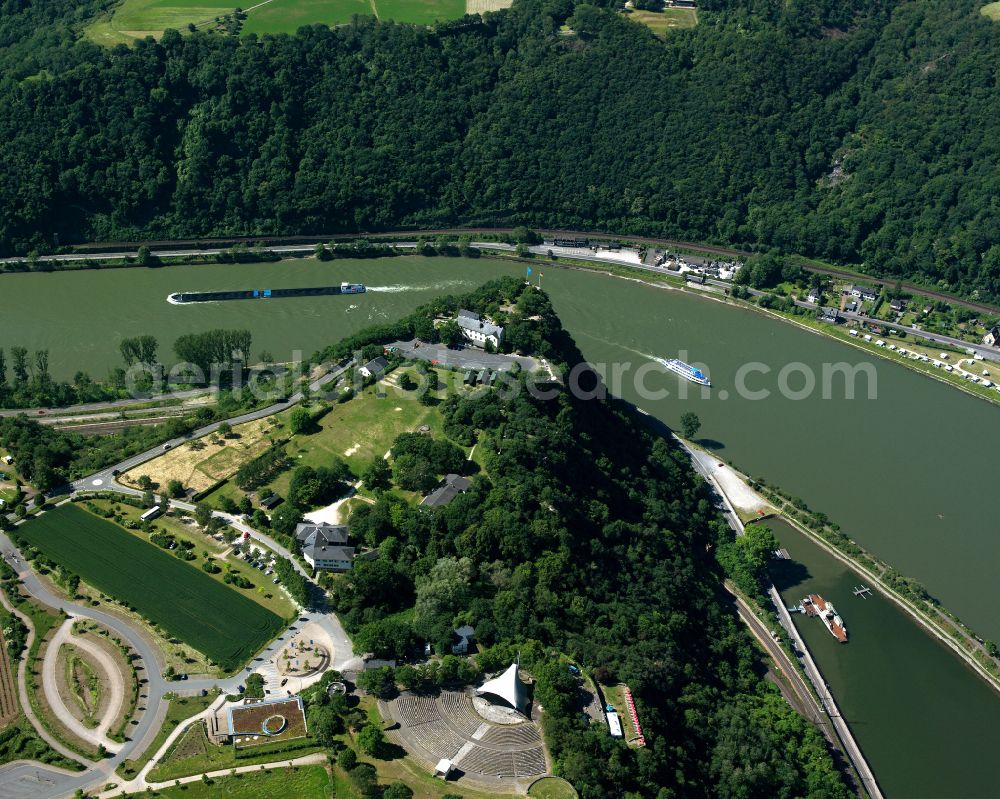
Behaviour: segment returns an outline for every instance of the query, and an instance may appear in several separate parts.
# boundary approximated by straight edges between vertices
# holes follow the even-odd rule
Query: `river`
[[[848,629],[849,644],[838,644],[819,619],[793,614],[793,619],[820,668],[886,796],[913,799],[945,797],[995,797],[1000,768],[986,753],[1000,746],[1000,732],[995,721],[999,703],[995,692],[921,629],[897,606],[877,593],[870,599],[855,598],[852,590],[863,582],[848,568],[784,522],[772,519],[769,524],[794,561],[777,561],[771,573],[787,607],[794,607],[806,594],[817,593],[834,602]]]
[[[1000,537],[995,532],[997,408],[888,361],[757,313],[687,294],[594,273],[536,266],[563,322],[588,360],[600,365],[621,394],[673,427],[685,411],[696,411],[702,422],[700,438],[749,474],[767,479],[840,523],[846,533],[905,574],[916,578],[982,635],[1000,641],[1000,615],[986,599],[1000,558]],[[54,374],[64,377],[81,367],[99,375],[117,363],[120,337],[148,333],[158,336],[163,351],[178,333],[244,325],[254,332],[254,354],[265,348],[281,359],[297,348],[307,353],[369,324],[398,317],[435,295],[462,292],[497,274],[521,274],[519,267],[490,259],[471,261],[413,256],[377,261],[296,261],[236,266],[218,265],[0,276],[0,346],[49,347]],[[817,637],[817,661],[829,677],[887,794],[892,797],[993,796],[1000,769],[985,753],[1000,745],[1000,731],[982,722],[986,715],[1000,718],[1000,699],[960,662],[878,598],[863,605],[842,592],[851,578],[834,576],[822,592],[843,608],[853,641],[840,650]],[[164,299],[170,291],[317,285],[344,280],[361,281],[376,289],[360,297],[331,297],[171,307]],[[791,361],[820,375],[824,363],[872,363],[878,398],[870,399],[863,379],[854,400],[836,390],[825,400],[817,391],[802,400],[782,397],[776,373]],[[639,389],[626,368],[649,364],[651,355],[706,363],[714,386],[707,392],[663,374],[650,376],[647,387],[669,389],[669,397],[652,399]],[[768,399],[740,397],[738,373],[750,361],[772,370],[754,373],[746,382],[754,389],[770,391]],[[822,560],[796,547],[810,573],[823,574]],[[800,374],[789,381],[795,389],[803,382]],[[963,782],[944,785],[942,774]]]
[[[318,261],[311,259],[232,265],[219,264],[8,274],[0,275],[0,347],[24,346],[31,350],[49,349],[51,374],[58,379],[70,379],[80,369],[100,379],[113,367],[122,365],[119,347],[122,338],[150,334],[160,341],[159,359],[171,364],[173,342],[179,334],[219,328],[248,328],[253,333],[253,357],[265,349],[280,361],[295,360],[297,350],[307,357],[320,348],[370,325],[395,320],[433,297],[450,293],[465,293],[499,273],[519,273],[517,268],[489,259],[402,256],[397,258]],[[370,291],[361,295],[171,305],[165,300],[171,292],[190,290],[258,289],[336,285],[344,281],[365,283]]]

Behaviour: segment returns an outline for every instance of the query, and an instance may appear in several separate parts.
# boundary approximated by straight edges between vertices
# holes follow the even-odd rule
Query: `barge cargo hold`
[[[173,304],[184,304],[202,302],[212,302],[234,300],[287,298],[330,295],[349,295],[365,293],[366,289],[364,284],[356,284],[344,282],[337,286],[329,286],[302,288],[266,289],[189,292],[176,292],[169,295],[167,301]]]

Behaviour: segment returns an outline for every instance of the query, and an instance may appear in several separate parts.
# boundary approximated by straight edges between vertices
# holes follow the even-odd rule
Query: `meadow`
[[[688,8],[666,8],[661,11],[643,11],[637,10],[629,12],[629,18],[646,25],[658,36],[662,37],[671,30],[677,29],[692,28],[697,25],[697,10]]]
[[[39,550],[46,558],[74,572],[95,588],[131,607],[172,636],[199,650],[227,671],[232,671],[251,657],[283,628],[283,620],[272,612],[154,546],[135,537],[116,525],[68,503],[42,515],[18,528],[17,539]]]
[[[348,23],[354,15],[373,15],[382,20],[419,24],[428,24],[462,17],[466,12],[466,0],[265,0],[240,6],[246,15],[240,32],[245,34],[294,33],[302,26],[321,24],[333,26]],[[90,25],[85,32],[90,41],[110,46],[121,43],[129,44],[136,39],[151,35],[158,38],[167,28],[185,31],[191,23],[202,29],[212,28],[216,18],[234,13],[238,5],[224,6],[213,5],[210,0],[125,0],[111,14]]]

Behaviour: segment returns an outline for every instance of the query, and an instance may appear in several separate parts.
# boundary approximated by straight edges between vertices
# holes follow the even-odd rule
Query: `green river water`
[[[1000,640],[1000,615],[989,600],[1000,557],[994,467],[1000,409],[887,361],[767,317],[702,298],[598,274],[543,267],[542,284],[586,358],[600,367],[622,395],[673,427],[683,412],[693,409],[703,421],[700,436],[743,470],[781,486],[840,523],[846,533],[907,575],[913,576],[984,636]],[[307,354],[371,323],[393,319],[438,294],[463,292],[496,274],[522,274],[520,267],[496,261],[407,257],[374,261],[301,261],[233,266],[218,265],[0,276],[0,346],[49,347],[53,373],[63,378],[82,368],[98,376],[117,363],[120,338],[149,332],[160,339],[163,359],[178,333],[244,325],[254,332],[254,354],[265,348],[281,359],[298,349]],[[989,754],[1000,746],[1000,698],[953,656],[882,599],[856,600],[847,590],[860,581],[795,533],[780,536],[809,578],[787,589],[791,605],[807,590],[817,590],[841,608],[852,642],[839,648],[818,621],[803,630],[888,797],[995,797],[1000,768]],[[868,399],[867,383],[859,380],[858,399],[844,399],[842,390],[797,400],[780,396],[776,374],[786,364],[799,361],[819,375],[823,363],[873,363],[878,399]],[[170,291],[322,285],[343,280],[366,283],[372,289],[366,295],[173,306],[164,300]],[[665,375],[650,375],[647,387],[670,390],[667,398],[651,399],[636,386],[631,372],[655,355],[705,363],[714,385],[704,398],[700,389]],[[737,371],[751,360],[771,367],[771,374],[755,374],[746,383],[771,395],[762,401],[737,396]],[[613,381],[614,368],[626,376]]]

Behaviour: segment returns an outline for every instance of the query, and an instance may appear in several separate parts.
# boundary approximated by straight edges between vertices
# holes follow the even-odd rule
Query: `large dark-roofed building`
[[[454,498],[468,490],[471,486],[471,482],[468,478],[455,474],[449,474],[444,479],[439,487],[425,497],[420,505],[428,507],[443,507],[450,503]]]
[[[313,568],[335,571],[349,571],[354,559],[355,547],[345,546],[349,539],[349,528],[343,525],[333,525],[326,523],[312,523],[306,522],[297,525],[295,535],[300,544],[303,557]]]

